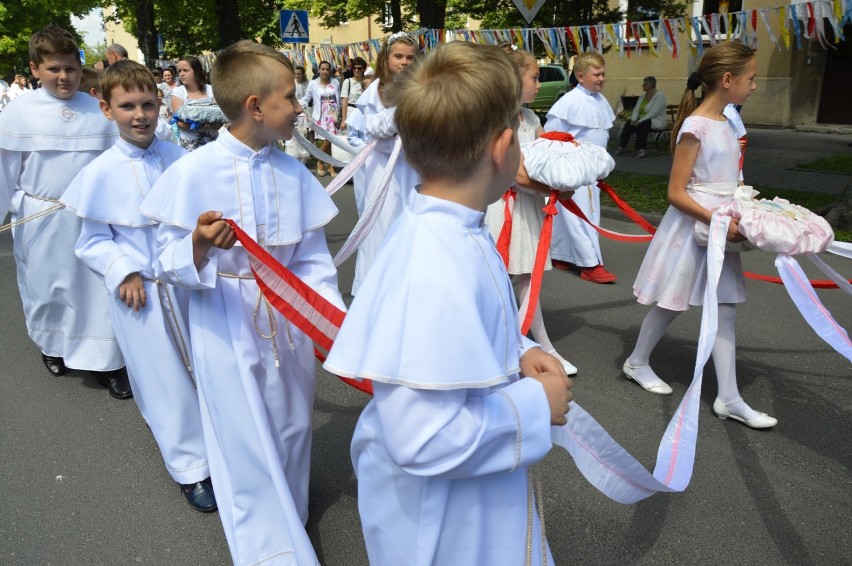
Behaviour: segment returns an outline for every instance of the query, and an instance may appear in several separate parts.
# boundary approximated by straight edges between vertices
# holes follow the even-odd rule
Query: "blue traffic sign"
[[[309,43],[308,17],[308,12],[305,10],[280,10],[280,37],[282,42],[287,43]]]

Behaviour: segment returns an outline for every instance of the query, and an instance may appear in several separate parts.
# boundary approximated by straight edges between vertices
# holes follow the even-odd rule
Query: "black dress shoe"
[[[102,372],[98,372],[92,371],[91,373],[96,376],[99,382],[104,387],[108,387],[110,396],[122,400],[132,398],[133,394],[127,373],[125,368]]]
[[[190,506],[194,509],[201,512],[208,513],[217,510],[217,505],[210,478],[191,484],[179,484],[182,492]]]
[[[50,373],[55,376],[61,376],[66,374],[68,370],[64,363],[64,359],[61,357],[49,356],[42,353],[42,360],[45,366]]]

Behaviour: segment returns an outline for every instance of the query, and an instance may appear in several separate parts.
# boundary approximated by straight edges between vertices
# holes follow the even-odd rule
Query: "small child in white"
[[[123,60],[108,67],[101,80],[101,110],[119,128],[120,140],[80,171],[63,195],[62,202],[82,219],[82,229],[75,248],[76,255],[101,278],[109,293],[108,310],[118,342],[125,359],[136,402],[158,444],[168,471],[194,509],[204,512],[215,511],[216,505],[210,482],[198,398],[187,364],[189,340],[172,286],[154,280],[153,259],[156,248],[156,223],[140,213],[138,206],[165,169],[187,152],[176,145],[159,141],[155,136],[158,115],[156,82],[149,70],[135,61]]]
[[[614,114],[605,97],[601,94],[606,78],[604,58],[598,53],[584,52],[577,57],[573,71],[578,80],[578,85],[555,103],[548,113],[544,128],[546,132],[558,131],[570,133],[578,140],[591,143],[606,148],[609,137],[609,131],[613,124]],[[615,282],[618,277],[604,267],[598,233],[591,227],[559,204],[559,214],[554,218],[551,247],[552,262],[555,267],[567,270],[575,267],[580,270],[580,277],[584,280],[602,284]],[[590,221],[600,225],[600,189],[595,185],[577,188],[572,198]]]
[[[520,334],[512,284],[484,221],[484,211],[513,183],[521,162],[518,135],[521,82],[510,58],[498,47],[456,42],[438,47],[384,91],[389,102],[396,107],[395,120],[407,158],[424,180],[418,191],[409,190],[409,202],[389,233],[344,322],[324,367],[341,376],[372,380],[375,395],[359,419],[350,450],[358,480],[359,509],[370,563],[374,566],[453,564],[490,566],[553,563],[537,509],[543,503],[530,480],[528,466],[542,459],[551,448],[551,424],[564,424],[572,386],[560,362]]]

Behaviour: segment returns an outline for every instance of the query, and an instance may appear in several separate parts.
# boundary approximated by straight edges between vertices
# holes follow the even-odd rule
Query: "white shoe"
[[[713,411],[719,418],[724,420],[729,418],[740,422],[751,428],[758,429],[770,428],[775,426],[778,420],[764,413],[756,412],[755,416],[749,419],[746,419],[739,415],[730,412],[727,405],[722,402],[719,398],[716,398],[713,404]]]
[[[576,367],[564,358],[555,350],[545,351],[559,360],[568,376],[572,376],[578,374],[578,368]]]
[[[632,365],[626,360],[623,366],[623,370],[627,378],[634,381],[647,391],[661,395],[668,395],[673,392],[672,388],[658,377],[655,380],[648,383],[644,383],[635,377],[635,371],[641,368],[649,368],[649,365]]]

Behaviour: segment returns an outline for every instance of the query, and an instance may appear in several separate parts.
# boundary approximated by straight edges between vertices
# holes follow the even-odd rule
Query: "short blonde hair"
[[[481,158],[488,143],[503,131],[517,126],[520,107],[521,83],[514,65],[503,51],[495,46],[452,41],[438,47],[408,69],[400,79],[387,86],[386,94],[389,104],[396,107],[395,120],[408,163],[424,178],[465,179]]]
[[[580,72],[585,73],[590,67],[604,68],[606,64],[605,60],[602,55],[595,52],[584,52],[579,54],[575,60],[573,70],[575,74]]]
[[[233,122],[240,117],[242,105],[249,96],[255,95],[262,98],[268,95],[278,86],[275,80],[275,74],[270,72],[274,65],[283,65],[294,76],[294,66],[285,56],[268,46],[248,40],[243,40],[229,46],[220,52],[212,66],[211,77],[216,101],[227,118]]]
[[[109,66],[100,77],[99,85],[101,97],[109,106],[113,89],[120,85],[125,91],[133,90],[145,91],[149,89],[156,98],[157,85],[152,73],[147,67],[134,61],[123,59]]]

